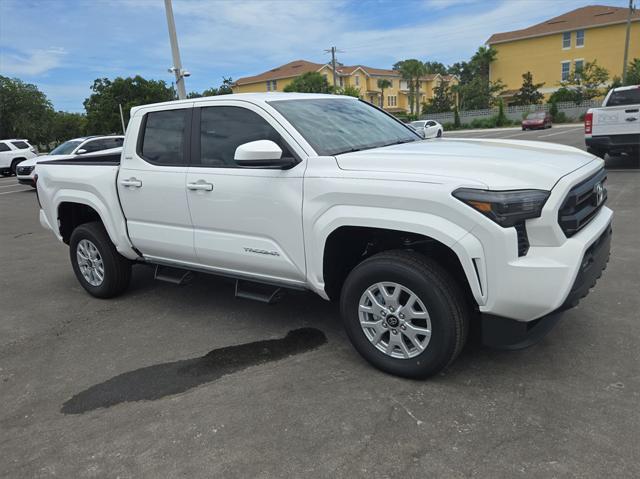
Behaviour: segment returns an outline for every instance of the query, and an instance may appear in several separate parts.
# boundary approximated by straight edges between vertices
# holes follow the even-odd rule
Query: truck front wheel
[[[127,289],[130,281],[131,271],[131,262],[119,254],[115,248],[102,224],[98,222],[83,223],[75,229],[71,235],[70,242],[70,258],[75,275],[84,289],[92,295],[99,298],[110,298],[118,295]]]
[[[454,279],[435,261],[416,252],[396,250],[377,254],[362,262],[353,269],[344,283],[341,296],[341,314],[348,335],[356,350],[370,363],[383,371],[403,377],[424,378],[442,371],[458,356],[466,340],[470,312],[461,289]]]

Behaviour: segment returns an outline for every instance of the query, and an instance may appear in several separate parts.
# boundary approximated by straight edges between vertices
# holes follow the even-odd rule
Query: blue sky
[[[323,50],[335,44],[340,49],[339,60],[346,64],[358,63],[381,68],[390,68],[395,61],[405,58],[438,61],[448,64],[467,59],[493,33],[523,28],[589,3],[575,0],[182,0],[174,0],[174,10],[183,66],[193,74],[186,82],[187,91],[198,91],[219,85],[223,76],[239,77],[256,74],[295,59],[305,59],[320,63],[330,58]],[[171,58],[163,0],[0,0],[0,74],[34,83],[50,97],[56,109],[83,112],[82,102],[90,93],[90,86],[95,78],[139,75],[171,82],[172,76],[167,72]],[[606,5],[626,6],[627,0],[607,0]]]

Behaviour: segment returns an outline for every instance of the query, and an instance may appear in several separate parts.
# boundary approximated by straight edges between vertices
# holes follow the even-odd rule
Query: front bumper
[[[554,311],[542,317],[530,322],[524,322],[504,317],[487,314],[482,314],[482,342],[486,345],[506,349],[521,349],[529,346],[537,342],[549,332],[561,318],[564,311],[576,306],[581,298],[585,297],[601,276],[609,260],[612,231],[610,222],[601,235],[588,247],[583,256],[577,274],[570,291],[561,306]]]

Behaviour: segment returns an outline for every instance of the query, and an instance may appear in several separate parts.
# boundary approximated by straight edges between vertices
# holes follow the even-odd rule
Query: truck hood
[[[341,169],[376,172],[401,173],[413,175],[436,176],[454,178],[476,184],[480,183],[490,189],[498,190],[531,188],[550,190],[560,178],[596,160],[594,156],[576,148],[557,144],[535,141],[472,139],[461,139],[457,138],[419,141],[344,154],[335,157]]]

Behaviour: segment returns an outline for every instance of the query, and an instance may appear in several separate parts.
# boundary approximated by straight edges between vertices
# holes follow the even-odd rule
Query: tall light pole
[[[173,65],[168,71],[175,74],[177,91],[179,99],[186,99],[186,93],[184,79],[185,77],[190,76],[189,72],[183,70],[181,62],[173,13],[171,0],[164,0],[171,48],[172,51]]]
[[[624,54],[624,62],[623,67],[622,78],[623,84],[626,84],[627,69],[628,59],[628,51],[629,47],[630,35],[631,20],[634,9],[633,0],[629,0],[629,9],[626,28],[626,34]]]

